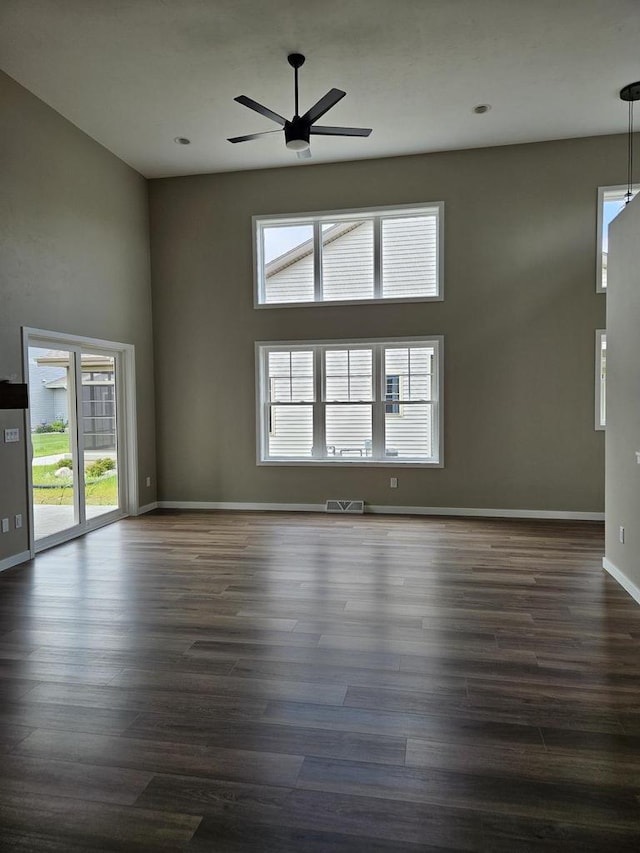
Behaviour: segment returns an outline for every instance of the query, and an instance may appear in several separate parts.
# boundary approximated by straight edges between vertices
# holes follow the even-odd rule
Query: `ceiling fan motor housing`
[[[284,130],[285,138],[287,147],[294,150],[302,150],[309,147],[310,133],[310,124],[306,121],[304,121],[298,117],[294,117],[294,120],[285,122]]]

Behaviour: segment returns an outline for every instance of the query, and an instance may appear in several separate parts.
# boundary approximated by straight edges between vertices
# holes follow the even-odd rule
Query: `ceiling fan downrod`
[[[295,119],[299,118],[299,93],[298,70],[305,63],[305,56],[298,53],[292,53],[287,56],[289,64],[294,68],[294,88],[295,110],[294,120]]]

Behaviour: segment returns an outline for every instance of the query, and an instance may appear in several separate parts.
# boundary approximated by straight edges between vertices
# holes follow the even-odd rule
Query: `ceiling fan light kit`
[[[263,115],[278,124],[284,132],[286,148],[297,153],[298,158],[310,158],[310,135],[369,137],[372,128],[335,127],[321,126],[314,124],[347,94],[342,90],[333,88],[303,115],[299,116],[299,96],[298,71],[305,61],[303,54],[293,53],[288,56],[288,62],[294,70],[294,116],[290,121],[245,95],[236,97],[235,101]],[[229,138],[228,142],[235,143],[253,140],[277,131],[264,131],[258,133]]]

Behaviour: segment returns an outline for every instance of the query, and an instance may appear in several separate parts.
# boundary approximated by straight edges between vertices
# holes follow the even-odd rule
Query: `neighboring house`
[[[107,356],[82,354],[81,358],[83,430],[85,450],[116,450],[116,410],[114,368],[113,359]],[[32,350],[29,365],[30,403],[31,429],[35,430],[39,425],[57,420],[68,421],[68,373],[69,353],[55,350]]]
[[[44,424],[49,424],[57,420],[68,421],[68,415],[66,391],[57,390],[53,387],[55,383],[61,380],[67,381],[65,371],[57,371],[52,379],[52,369],[48,366],[41,366],[32,350],[29,360],[29,406],[32,429]]]
[[[437,226],[435,217],[403,217],[396,220],[390,218],[384,224],[382,266],[386,284],[385,298],[435,295],[436,275],[435,233]],[[324,301],[350,300],[374,298],[373,225],[370,219],[360,222],[345,222],[323,225],[322,240],[322,285]],[[309,239],[265,264],[265,303],[312,301],[314,297],[313,240]],[[433,281],[433,294],[424,291],[424,281]]]

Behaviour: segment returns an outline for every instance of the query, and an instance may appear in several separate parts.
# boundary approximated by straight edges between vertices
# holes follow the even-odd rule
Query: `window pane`
[[[327,404],[326,409],[326,433],[327,457],[341,459],[364,458],[371,456],[372,440],[372,406],[364,404],[356,405],[335,405]]]
[[[385,348],[385,367],[386,399],[409,400],[432,400],[432,377],[434,358],[434,351],[432,347],[406,347],[402,348]],[[391,383],[396,383],[395,397],[388,397]]]
[[[382,289],[383,297],[390,298],[437,296],[437,216],[433,215],[383,219],[382,225]]]
[[[373,222],[369,220],[364,222],[332,223],[322,224],[322,240],[323,244],[322,267],[323,299],[327,301],[336,300],[365,299],[374,298]]]
[[[432,413],[430,404],[407,403],[402,405],[400,415],[385,412],[385,456],[390,457],[406,457],[422,459],[432,457],[431,426]]]
[[[602,216],[602,264],[601,285],[604,290],[607,286],[608,248],[608,235],[609,225],[626,206],[626,186],[604,192]],[[632,187],[632,199],[638,194],[638,186]]]
[[[264,268],[264,303],[270,303],[314,301],[313,229],[312,225],[290,225],[286,226],[270,226],[262,228]]]
[[[312,456],[313,442],[313,406],[299,406],[273,405],[269,407],[268,455],[278,457],[296,457],[303,458]]]
[[[325,352],[325,400],[350,402],[373,399],[372,360],[372,349],[359,349],[329,350]]]
[[[314,400],[313,361],[313,351],[285,351],[283,352],[268,352],[268,381],[270,400],[276,402],[301,402]]]

